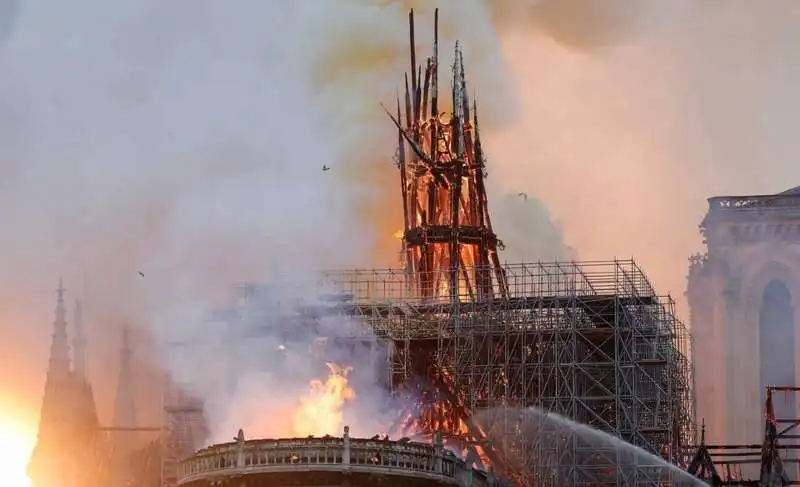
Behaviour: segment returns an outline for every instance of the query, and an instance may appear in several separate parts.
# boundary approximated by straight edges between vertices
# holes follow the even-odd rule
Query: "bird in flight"
[[[144,277],[144,273],[141,271],[138,272],[139,276],[143,278]]]
[[[330,169],[331,168],[326,165],[323,165],[322,167],[322,171],[329,171]]]
[[[517,194],[517,196],[521,197],[526,201],[528,200],[528,196],[527,193],[521,192]]]

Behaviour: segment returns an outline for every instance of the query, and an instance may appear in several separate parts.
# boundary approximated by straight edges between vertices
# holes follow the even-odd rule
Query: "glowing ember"
[[[326,381],[314,380],[310,382],[308,395],[300,398],[298,407],[293,420],[294,434],[298,436],[337,434],[343,429],[343,416],[342,409],[344,404],[355,397],[354,390],[348,386],[347,374],[352,370],[351,368],[328,363],[329,375]]]
[[[404,235],[404,234],[403,230],[398,230],[393,233],[393,237],[398,240],[402,240]]]

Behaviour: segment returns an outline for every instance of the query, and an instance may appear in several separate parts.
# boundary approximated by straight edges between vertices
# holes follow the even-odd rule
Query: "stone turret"
[[[55,485],[66,487],[79,487],[85,485],[94,485],[99,474],[96,465],[96,443],[98,427],[97,413],[91,387],[84,376],[71,369],[63,283],[59,282],[53,327],[53,333],[41,411],[37,443],[32,455],[28,470],[33,487],[49,487]]]

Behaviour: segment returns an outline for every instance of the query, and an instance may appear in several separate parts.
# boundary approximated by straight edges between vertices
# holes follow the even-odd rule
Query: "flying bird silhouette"
[[[140,271],[138,272],[139,276],[143,278],[144,277],[144,273]]]
[[[521,192],[517,194],[517,196],[521,197],[526,201],[528,200],[528,196],[527,193]]]
[[[322,167],[322,171],[329,171],[330,169],[331,168],[326,165],[323,165]]]

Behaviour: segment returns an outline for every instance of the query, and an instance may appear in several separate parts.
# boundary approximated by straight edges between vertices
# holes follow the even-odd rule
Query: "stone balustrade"
[[[179,469],[178,485],[187,485],[198,481],[226,477],[235,477],[273,473],[333,472],[362,473],[425,479],[438,484],[471,485],[477,486],[494,484],[493,475],[472,469],[453,453],[443,447],[441,440],[428,444],[406,441],[395,441],[376,439],[350,438],[349,428],[345,427],[343,438],[330,436],[302,438],[245,440],[242,429],[234,442],[214,445],[201,450],[181,462]]]
[[[732,211],[745,211],[784,210],[788,208],[800,208],[800,195],[762,195],[758,196],[721,196],[708,198],[709,212]]]

